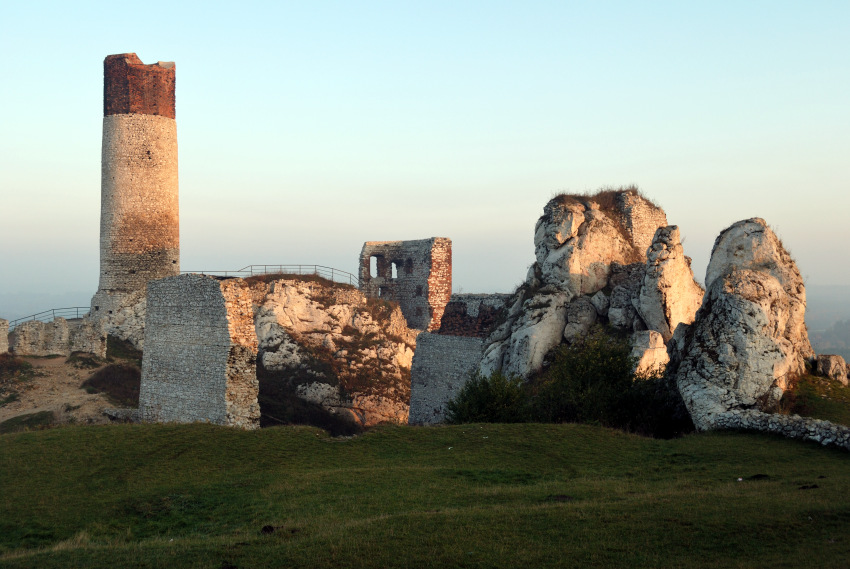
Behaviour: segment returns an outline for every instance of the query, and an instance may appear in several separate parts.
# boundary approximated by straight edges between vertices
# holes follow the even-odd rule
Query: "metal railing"
[[[280,264],[278,265],[249,265],[235,271],[181,271],[181,274],[201,274],[213,276],[236,277],[244,278],[254,276],[272,274],[301,275],[315,275],[335,282],[352,285],[359,288],[359,277],[349,272],[321,265]]]
[[[9,329],[11,333],[19,324],[29,321],[51,322],[57,317],[62,317],[66,319],[79,319],[89,312],[90,306],[78,307],[56,308],[46,310],[38,313],[13,320],[9,322]]]

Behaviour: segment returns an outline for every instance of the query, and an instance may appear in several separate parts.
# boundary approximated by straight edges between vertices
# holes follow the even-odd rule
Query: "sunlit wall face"
[[[253,263],[321,263],[354,272],[362,242],[446,236],[453,240],[454,286],[467,292],[506,291],[522,280],[533,257],[533,225],[551,194],[635,183],[666,210],[670,222],[679,225],[698,280],[702,278],[715,235],[734,221],[760,215],[775,227],[811,284],[850,284],[850,266],[846,260],[850,140],[850,72],[846,64],[850,4],[826,2],[792,5],[709,2],[589,5],[555,2],[306,3],[211,5],[205,12],[155,1],[143,11],[98,3],[10,6],[3,15],[10,24],[0,37],[5,53],[25,54],[0,62],[5,77],[15,77],[1,89],[0,169],[4,216],[0,315],[9,312],[12,295],[79,291],[84,305],[97,286],[102,61],[107,54],[135,51],[144,62],[166,57],[181,64],[178,96],[182,267],[186,269],[230,269]]]

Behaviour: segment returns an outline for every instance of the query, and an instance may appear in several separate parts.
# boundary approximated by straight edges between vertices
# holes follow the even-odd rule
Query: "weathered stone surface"
[[[570,341],[587,334],[590,329],[597,321],[597,310],[590,298],[585,295],[574,300],[568,304],[566,316],[567,320],[563,335],[565,340]]]
[[[69,324],[70,346],[70,352],[83,352],[93,354],[101,358],[106,358],[107,340],[107,332],[103,321],[92,320],[87,317],[80,321]]]
[[[258,428],[260,412],[257,400],[258,386],[256,371],[257,339],[254,328],[251,292],[241,279],[220,280],[202,275],[183,275],[152,281],[148,286],[146,328],[146,345],[143,356],[139,411],[142,420],[152,422],[192,422],[199,421],[250,429]]]
[[[320,405],[329,411],[366,426],[385,422],[408,423],[410,386],[410,371],[418,330],[408,328],[400,308],[388,309],[367,299],[359,290],[286,279],[271,282],[256,311],[255,322],[262,366],[290,383],[297,397]]]
[[[60,355],[66,356],[70,354],[70,336],[68,323],[64,318],[58,317],[52,322],[29,321],[16,325],[12,338],[10,350],[17,355],[37,356]]]
[[[736,223],[720,234],[715,243],[706,279],[707,290],[703,303],[683,342],[682,357],[676,376],[679,389],[696,427],[701,430],[717,428],[718,417],[728,412],[771,409],[793,378],[805,372],[805,360],[813,355],[804,323],[805,293],[802,279],[793,260],[764,221],[756,218]]]
[[[144,335],[146,315],[146,290],[138,290],[124,293],[120,292],[109,293],[101,291],[95,294],[92,300],[92,308],[88,315],[89,320],[101,322],[108,334],[129,342],[139,350],[144,350]]]
[[[607,318],[608,312],[610,305],[610,301],[607,295],[603,291],[599,291],[589,298],[597,311],[598,316],[605,317]]]
[[[550,200],[536,226],[534,238],[537,270],[530,271],[529,275],[538,275],[541,282],[576,296],[594,293],[607,285],[612,263],[626,264],[643,261],[645,252],[657,227],[667,225],[664,212],[640,196],[636,191],[628,190],[617,192],[604,192],[594,196],[559,196]]]
[[[467,336],[484,338],[491,332],[495,325],[502,317],[506,309],[506,304],[510,299],[510,295],[504,294],[453,294],[444,311],[439,330],[440,335]]]
[[[476,368],[482,355],[483,340],[475,337],[450,336],[428,333],[418,335],[416,349],[411,370],[411,390],[409,424],[431,424],[444,422],[447,403],[455,398]]]
[[[510,374],[526,376],[539,370],[547,353],[562,341],[584,333],[596,316],[606,317],[612,326],[630,331],[647,329],[634,307],[642,283],[646,250],[657,228],[667,225],[665,213],[633,189],[601,192],[592,196],[559,196],[549,201],[536,225],[534,238],[536,261],[529,270],[526,283],[511,299],[507,320],[490,334],[486,340],[480,370],[485,376],[497,370]]]
[[[374,241],[365,243],[360,254],[360,288],[367,297],[394,301],[398,303],[410,327],[422,330],[439,330],[444,310],[451,297],[452,281],[452,258],[451,239],[435,237],[428,239],[405,241]],[[376,265],[376,275],[371,275],[371,264],[374,257]]]
[[[844,386],[848,385],[848,381],[846,369],[846,363],[842,356],[836,355],[817,355],[817,374],[841,382]]]
[[[645,330],[646,326],[635,308],[636,301],[638,297],[643,279],[645,268],[643,264],[635,263],[628,265],[622,265],[616,264],[612,265],[609,284],[612,290],[609,300],[608,318],[610,325],[614,328],[629,331]]]
[[[665,226],[657,229],[647,253],[647,262],[645,272],[635,307],[648,329],[660,332],[666,342],[670,340],[678,325],[692,323],[696,313],[702,302],[704,291],[694,280],[689,258],[684,255],[678,226]]]
[[[97,292],[91,302],[90,319],[104,321],[110,334],[129,341],[139,349],[143,348],[145,314],[144,300],[146,285],[151,280],[179,274],[179,223],[177,137],[174,117],[175,69],[173,64],[144,65],[134,53],[108,56],[104,62],[104,107],[102,157],[100,247],[100,278]]]
[[[636,331],[632,336],[631,342],[632,346],[631,356],[638,359],[635,370],[638,375],[642,375],[663,372],[670,360],[667,349],[664,342],[663,336],[658,332],[654,330]]]
[[[518,299],[508,316],[508,320],[491,334],[486,343],[480,369],[482,375],[489,375],[499,369],[508,375],[526,376],[540,369],[547,353],[561,343],[566,325],[567,308],[570,298],[568,294],[559,292],[547,293],[542,292],[526,300]]]
[[[8,336],[9,334],[9,321],[5,319],[0,319],[0,354],[7,353],[9,350]]]
[[[106,333],[101,323],[86,319],[69,321],[58,316],[51,322],[30,321],[19,324],[12,335],[12,343],[11,350],[18,355],[40,356],[55,355],[69,356],[71,352],[84,352],[93,354],[99,357],[106,357]]]

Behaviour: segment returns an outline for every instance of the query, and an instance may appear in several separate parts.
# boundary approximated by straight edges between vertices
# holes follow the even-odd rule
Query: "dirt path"
[[[44,411],[52,411],[57,423],[103,424],[111,422],[103,413],[103,409],[116,406],[109,402],[104,394],[90,394],[79,386],[98,369],[79,369],[67,363],[65,357],[25,357],[21,358],[32,364],[35,372],[33,379],[17,382],[15,388],[19,398],[0,407],[0,422],[22,415]]]

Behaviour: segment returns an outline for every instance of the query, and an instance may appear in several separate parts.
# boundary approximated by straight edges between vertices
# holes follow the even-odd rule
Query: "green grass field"
[[[333,439],[313,427],[285,427],[246,432],[206,425],[126,425],[62,428],[0,435],[0,567],[202,567],[217,568],[296,567],[846,567],[850,558],[850,453],[767,436],[721,433],[691,435],[675,440],[654,440],[585,425],[488,424],[430,428],[380,427],[352,439]]]

